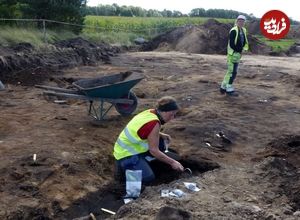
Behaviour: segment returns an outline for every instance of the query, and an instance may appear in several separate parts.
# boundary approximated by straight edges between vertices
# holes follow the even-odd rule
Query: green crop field
[[[146,39],[150,39],[160,34],[173,29],[174,28],[186,25],[199,25],[203,23],[210,18],[194,17],[167,18],[165,17],[128,17],[106,16],[86,16],[84,24],[85,24],[85,28],[83,30],[83,35],[90,40],[95,41],[103,41],[108,43],[115,44],[130,45],[136,37],[142,37]],[[232,23],[235,21],[231,19],[216,19],[220,22],[225,23]]]
[[[167,18],[165,17],[123,17],[101,16],[86,16],[85,21],[85,25],[90,26],[84,29],[85,32],[109,31],[112,32],[127,32],[148,35],[156,34],[157,33],[164,32],[173,28],[185,25],[197,25],[202,24],[209,18],[193,17]],[[216,19],[222,22],[232,22],[232,19]]]

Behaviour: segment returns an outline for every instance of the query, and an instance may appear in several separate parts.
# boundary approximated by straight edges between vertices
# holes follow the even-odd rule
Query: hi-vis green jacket
[[[246,28],[242,27],[242,28],[244,35],[245,38],[244,45],[241,45],[239,31],[238,26],[234,26],[230,31],[230,35],[227,48],[227,54],[230,55],[231,55],[235,52],[241,53],[243,51],[247,51],[249,49],[249,45],[248,41]],[[230,41],[232,36],[232,31],[235,36],[234,35],[234,45],[232,45],[236,48],[232,48],[230,45]]]
[[[113,154],[116,160],[119,160],[126,157],[147,152],[149,149],[147,139],[144,140],[139,137],[137,132],[142,126],[151,121],[155,120],[159,121],[159,120],[156,114],[151,113],[150,110],[145,110],[134,117],[127,125],[120,134],[114,146],[114,150]]]

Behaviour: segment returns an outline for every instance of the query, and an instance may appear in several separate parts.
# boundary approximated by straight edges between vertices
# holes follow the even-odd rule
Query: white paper
[[[178,189],[176,189],[172,190],[170,193],[169,191],[169,196],[175,197],[179,198],[185,195],[185,194],[182,190]]]
[[[161,190],[161,197],[169,197],[169,190],[163,189],[165,190]]]
[[[184,184],[186,187],[188,189],[195,192],[202,190],[201,189],[197,187],[196,183],[186,182],[184,182]]]

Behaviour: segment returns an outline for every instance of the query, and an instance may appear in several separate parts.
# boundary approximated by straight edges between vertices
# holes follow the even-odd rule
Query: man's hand
[[[184,167],[181,165],[182,164],[177,161],[175,160],[174,159],[171,165],[171,167],[175,170],[183,172],[184,171]]]
[[[163,138],[165,142],[170,143],[171,141],[171,136],[167,134],[161,132],[159,133],[161,138]]]

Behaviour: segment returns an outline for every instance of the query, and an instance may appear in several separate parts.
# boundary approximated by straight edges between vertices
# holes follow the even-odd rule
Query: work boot
[[[233,91],[231,92],[226,92],[226,95],[236,97],[240,95],[236,92],[234,91]]]
[[[226,93],[226,89],[223,89],[221,86],[220,88],[220,92],[221,94],[225,94]]]

